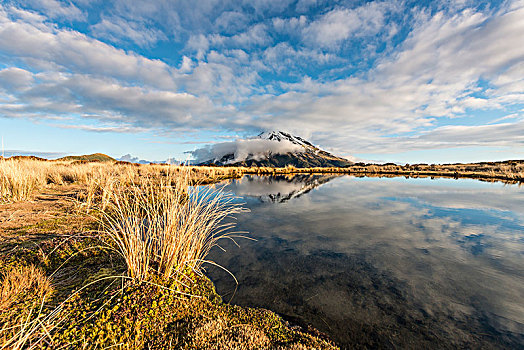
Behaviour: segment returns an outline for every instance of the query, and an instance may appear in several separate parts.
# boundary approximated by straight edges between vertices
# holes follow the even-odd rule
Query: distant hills
[[[88,155],[70,156],[66,156],[61,158],[55,159],[58,161],[85,161],[106,162],[113,162],[117,161],[113,158],[107,155],[100,153],[96,153]]]
[[[47,161],[47,159],[31,155],[16,155],[9,157],[4,157],[0,155],[0,160],[6,159],[17,160],[32,160],[43,161]]]
[[[238,149],[200,163],[197,165],[238,166],[245,166],[250,167],[254,166],[283,167],[290,165],[298,168],[317,167],[344,167],[354,164],[351,161],[334,155],[317,147],[300,137],[281,131],[272,131],[260,134],[255,138],[246,141],[261,141],[256,143],[257,148],[238,150]],[[266,139],[267,149],[260,149],[260,145],[264,145]],[[243,159],[239,159],[239,152],[244,152]],[[286,152],[281,151],[283,149],[290,149]],[[280,143],[283,147],[278,147]]]

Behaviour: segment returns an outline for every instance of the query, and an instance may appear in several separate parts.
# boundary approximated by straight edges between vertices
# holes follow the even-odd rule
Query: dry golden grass
[[[53,303],[47,303],[52,288],[43,271],[33,266],[12,268],[6,271],[3,278],[0,300],[0,349],[73,348],[71,341],[77,341],[90,331],[91,320],[85,319],[87,310],[92,313],[87,317],[99,318],[91,338],[107,346],[114,345],[111,339],[119,339],[121,331],[117,331],[114,338],[105,338],[101,333],[127,324],[125,318],[111,319],[104,316],[140,310],[144,312],[138,323],[128,326],[137,328],[136,334],[142,334],[145,329],[157,329],[157,320],[150,317],[151,312],[162,312],[161,303],[147,306],[149,301],[166,290],[167,306],[177,299],[188,315],[173,319],[182,325],[178,331],[186,340],[193,333],[198,335],[194,342],[204,348],[274,348],[276,339],[290,332],[276,315],[268,313],[264,317],[238,310],[232,313],[229,307],[222,303],[212,287],[205,287],[201,270],[207,256],[211,248],[222,238],[235,238],[231,232],[234,222],[230,217],[244,210],[232,196],[222,191],[220,186],[194,186],[241,176],[252,168],[233,168],[117,164],[109,163],[51,162],[23,159],[0,161],[3,188],[9,189],[2,192],[2,201],[9,202],[35,199],[24,203],[17,203],[4,206],[32,205],[53,193],[67,190],[66,200],[72,209],[75,205],[69,201],[70,195],[79,199],[82,208],[100,220],[99,232],[122,257],[127,266],[127,276],[116,275],[102,278],[98,273],[89,276],[81,287],[72,289],[64,302],[61,289],[68,284],[52,273],[57,289],[53,294]],[[103,278],[121,278],[145,283],[130,283],[120,293],[149,286],[158,287],[158,291],[144,298],[146,307],[135,303],[136,295],[126,304],[113,294],[107,296],[95,287]],[[192,324],[192,315],[201,315],[206,321],[194,332],[184,333],[184,327]],[[132,337],[120,344],[122,348],[144,348]],[[191,300],[199,301],[211,310],[191,310]],[[178,305],[175,311],[160,315],[158,323],[179,311]],[[64,256],[59,264],[58,270],[70,259]],[[329,344],[318,341],[327,348],[332,348]],[[71,331],[71,337],[65,335],[65,330]],[[105,309],[106,303],[112,303],[111,308]],[[288,167],[282,171],[294,171]],[[87,342],[84,348],[92,348]],[[180,335],[175,332],[173,340]],[[150,342],[156,342],[156,335]],[[304,334],[303,339],[311,339]]]
[[[198,272],[206,256],[219,239],[229,237],[227,231],[233,227],[233,222],[229,218],[243,210],[230,194],[211,188],[189,187],[191,174],[186,170],[167,174],[162,179],[146,175],[131,182],[117,181],[108,182],[102,190],[105,199],[98,204],[98,210],[101,214],[102,231],[109,236],[126,262],[129,277],[139,280],[147,280],[153,274],[166,279],[176,277],[187,269]]]
[[[192,185],[212,182],[241,174],[237,168],[189,167],[154,165],[137,166],[129,164],[71,162],[50,162],[23,159],[19,160],[1,160],[0,165],[2,202],[28,200],[35,191],[48,186],[60,186],[73,183],[82,184],[84,189],[81,196],[81,206],[88,211],[94,209],[101,214],[104,233],[110,237],[127,264],[129,276],[139,280],[147,279],[152,272],[166,278],[176,276],[185,269],[199,271],[206,255],[218,240],[226,236],[226,231],[232,227],[232,221],[226,221],[230,216],[243,210],[229,194],[211,188],[203,189]]]
[[[52,291],[51,283],[43,271],[33,265],[27,266],[17,266],[11,267],[3,272],[3,279],[1,283],[0,300],[0,341],[2,345],[1,349],[20,349],[31,348],[42,341],[48,332],[54,325],[48,321],[51,319],[42,314],[42,309],[45,301]]]
[[[200,166],[179,166],[152,164],[141,165],[119,162],[44,161],[29,159],[0,159],[0,203],[29,200],[34,192],[48,186],[70,184],[72,183],[86,185],[86,195],[87,208],[96,198],[104,195],[102,189],[106,187],[108,181],[118,180],[119,182],[134,183],[141,177],[164,179],[168,174],[189,173],[189,184],[204,184],[213,183],[226,179],[240,177],[245,174],[276,175],[301,173],[386,174],[416,176],[420,175],[433,176],[453,176],[516,181],[524,181],[524,161],[517,161],[459,164],[430,165],[426,164],[417,164],[404,166],[392,164],[365,164],[359,163],[343,168],[330,167],[298,168],[290,165],[283,168],[263,167],[222,167]]]
[[[36,188],[40,187],[43,183],[41,168],[33,168],[31,162],[22,162],[10,160],[0,160],[0,202],[17,201],[28,199]]]
[[[43,299],[51,290],[51,286],[50,282],[44,273],[38,268],[33,265],[23,266],[12,267],[3,273],[4,275],[1,285],[0,298],[0,312],[8,309],[16,302],[19,297],[31,292],[32,295],[39,299]]]
[[[373,165],[355,165],[345,168],[347,173],[397,175],[420,176],[436,176],[463,177],[483,179],[503,180],[513,182],[520,182],[524,181],[524,161],[507,161],[505,162],[490,162],[478,163],[456,164],[429,164],[397,165],[393,164]]]
[[[29,159],[0,159],[0,202],[4,203],[31,199],[32,194],[37,190],[54,185],[76,184],[87,185],[89,200],[93,200],[93,196],[104,187],[107,182],[117,179],[121,182],[133,183],[140,177],[164,178],[168,174],[176,174],[180,172],[189,173],[191,184],[203,184],[215,182],[223,179],[241,176],[247,168],[190,167],[162,165],[142,165],[124,164],[105,162],[44,161]]]
[[[85,183],[102,168],[112,166],[108,164],[89,163],[85,164],[73,164],[65,162],[48,162],[36,160],[2,160],[0,162],[0,202],[10,202],[30,199],[35,190],[41,189],[48,185],[62,185],[70,183]]]

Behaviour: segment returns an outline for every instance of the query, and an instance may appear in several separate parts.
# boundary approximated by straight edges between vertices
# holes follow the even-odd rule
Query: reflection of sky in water
[[[225,242],[227,253],[213,252],[212,258],[233,272],[241,283],[232,302],[273,309],[298,323],[311,323],[343,344],[362,343],[370,347],[409,346],[450,347],[486,344],[490,346],[513,347],[524,341],[524,192],[523,188],[470,180],[392,179],[340,177],[335,179],[317,176],[311,177],[273,179],[252,177],[230,183],[228,188],[246,200],[252,212],[240,215],[238,221],[240,230],[247,230],[258,242],[240,241],[241,249]],[[230,279],[212,268],[210,272],[220,293],[226,295],[234,286]],[[266,198],[287,198],[289,193],[296,194],[284,202]]]

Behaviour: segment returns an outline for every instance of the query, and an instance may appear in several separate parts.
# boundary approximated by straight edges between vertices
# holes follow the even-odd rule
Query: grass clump
[[[30,199],[35,190],[41,189],[47,186],[82,185],[88,185],[87,197],[95,195],[106,182],[111,179],[118,179],[125,182],[133,182],[142,177],[153,177],[157,179],[165,179],[168,174],[190,173],[190,185],[217,183],[222,180],[241,177],[245,174],[274,175],[308,173],[363,174],[370,176],[382,175],[411,176],[433,176],[464,177],[522,183],[524,179],[524,161],[520,160],[459,164],[429,164],[397,165],[392,163],[382,164],[371,164],[357,163],[344,167],[324,167],[298,168],[291,165],[281,168],[276,167],[212,166],[181,166],[153,164],[144,165],[122,162],[116,162],[108,157],[101,161],[95,161],[99,155],[94,154],[83,160],[67,157],[60,160],[48,161],[40,159],[14,157],[7,159],[0,159],[0,203],[14,202]]]
[[[152,275],[159,276],[164,279],[175,278],[185,270],[199,271],[210,249],[222,238],[231,237],[228,231],[235,225],[232,216],[244,210],[230,194],[210,188],[203,189],[189,186],[190,178],[188,173],[184,174],[179,173],[175,176],[169,175],[162,179],[143,177],[132,183],[115,182],[108,184],[109,189],[105,188],[107,199],[100,210],[102,232],[112,240],[118,252],[126,262],[128,276],[138,281],[148,280]]]
[[[27,266],[13,266],[3,273],[3,277],[1,285],[0,296],[0,310],[4,311],[10,308],[13,304],[17,302],[20,297],[25,295],[30,291],[37,299],[43,299],[51,290],[51,284],[42,270],[33,265]]]

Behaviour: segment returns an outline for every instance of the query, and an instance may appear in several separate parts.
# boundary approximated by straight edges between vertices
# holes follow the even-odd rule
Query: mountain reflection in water
[[[338,175],[314,174],[287,174],[289,175],[267,176],[260,176],[246,175],[240,181],[236,180],[231,182],[229,186],[229,190],[233,191],[237,196],[258,198],[261,202],[267,202],[280,203],[285,202],[291,199],[297,198],[309,192],[313,189],[340,176]]]
[[[292,177],[245,177],[231,182],[227,188],[243,198],[252,212],[238,216],[238,228],[258,241],[240,240],[240,248],[223,241],[224,252],[214,249],[211,258],[232,272],[240,282],[232,303],[271,309],[292,322],[303,325],[311,324],[328,335],[344,348],[454,348],[458,347],[519,348],[524,342],[524,189],[499,183],[485,183],[472,180],[455,180],[355,178],[349,176],[304,175]],[[227,274],[217,269],[209,268],[209,274],[226,300],[232,296],[235,284]]]

